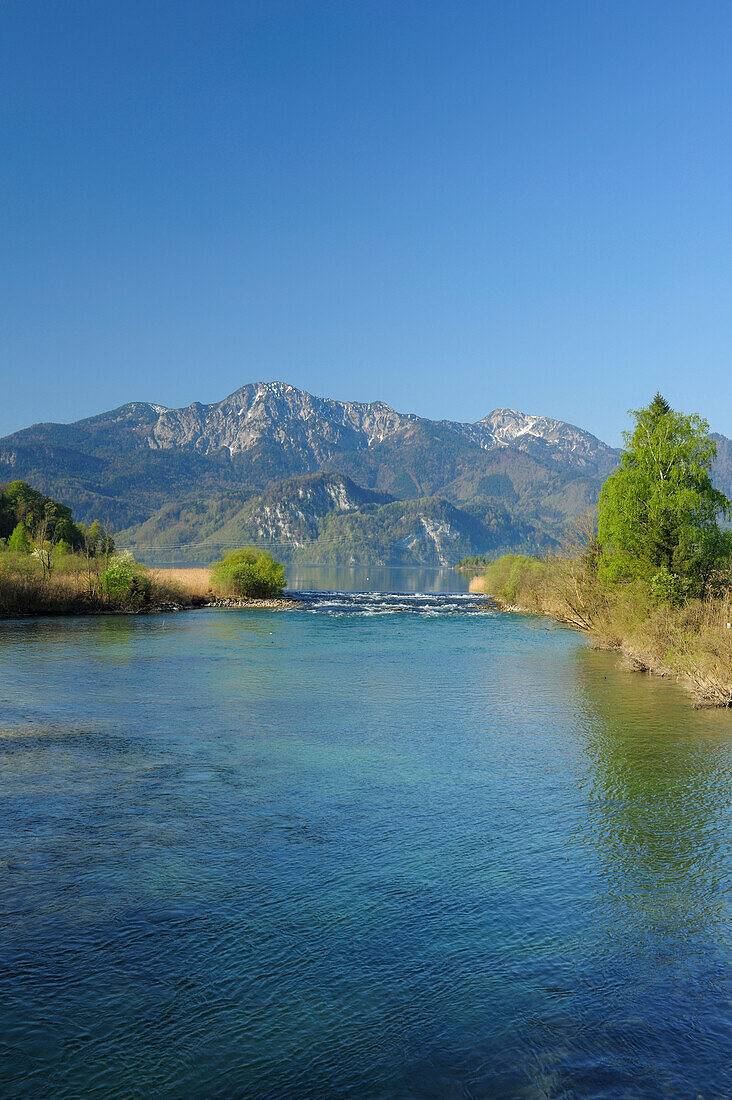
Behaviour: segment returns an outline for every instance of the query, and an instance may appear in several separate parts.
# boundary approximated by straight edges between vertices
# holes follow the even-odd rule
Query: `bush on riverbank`
[[[205,570],[187,570],[177,576],[173,570],[150,570],[135,560],[129,551],[116,552],[112,537],[95,522],[88,527],[75,523],[68,507],[41,494],[20,480],[0,488],[0,616],[118,612],[133,613],[205,605],[215,596],[255,599],[280,598],[285,586],[285,568],[265,552],[252,548],[235,550],[213,566],[210,575]]]
[[[129,555],[107,555],[88,560],[83,553],[55,549],[51,555],[50,566],[31,553],[19,553],[5,549],[0,552],[0,617],[46,614],[75,614],[113,612],[139,613],[165,607],[192,606],[196,602],[180,586],[159,580]]]
[[[88,527],[75,523],[68,507],[43,495],[24,482],[17,481],[0,488],[0,616],[106,612],[137,612],[172,606],[191,606],[198,602],[179,586],[154,576],[127,551],[117,554],[112,537],[95,522]]]
[[[269,599],[281,597],[285,587],[286,579],[284,566],[275,560],[265,551],[251,547],[232,551],[221,560],[214,563],[211,570],[211,584],[216,593],[223,596],[253,599]]]

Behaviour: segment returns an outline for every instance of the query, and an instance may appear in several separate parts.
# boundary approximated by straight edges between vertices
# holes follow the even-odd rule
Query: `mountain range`
[[[316,397],[281,382],[247,384],[219,403],[176,409],[139,401],[71,424],[41,423],[0,439],[0,482],[22,479],[69,505],[84,523],[97,518],[144,559],[209,560],[221,550],[247,542],[275,546],[281,557],[306,561],[454,564],[463,555],[554,545],[571,517],[595,504],[603,480],[617,465],[620,453],[581,428],[552,419],[500,408],[474,423],[436,421],[397,412],[386,404],[343,402]],[[714,473],[716,486],[732,496],[732,441],[717,434],[718,458]]]

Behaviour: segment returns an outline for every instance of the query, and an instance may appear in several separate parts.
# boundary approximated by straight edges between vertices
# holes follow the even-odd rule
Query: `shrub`
[[[151,584],[143,569],[135,560],[131,552],[126,550],[113,556],[102,576],[102,584],[105,594],[110,601],[116,604],[138,604],[149,597]]]
[[[689,582],[664,567],[654,574],[650,580],[650,592],[654,599],[661,603],[673,604],[678,605],[684,602],[689,590]]]
[[[234,550],[212,566],[211,573],[211,582],[214,589],[222,594],[254,599],[273,598],[281,596],[286,582],[284,566],[272,558],[267,552],[252,547]]]
[[[490,563],[485,572],[487,590],[505,603],[514,605],[518,603],[530,610],[536,610],[541,604],[543,590],[547,579],[548,563],[544,560],[529,556],[514,554],[508,554]]]

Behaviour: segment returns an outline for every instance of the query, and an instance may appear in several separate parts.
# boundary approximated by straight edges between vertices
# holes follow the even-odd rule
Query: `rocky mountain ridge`
[[[205,455],[225,450],[231,455],[247,452],[264,437],[286,446],[296,444],[309,449],[319,461],[332,449],[365,450],[405,433],[418,424],[436,424],[487,450],[520,442],[541,441],[563,455],[569,463],[599,465],[615,460],[616,452],[590,433],[565,422],[500,408],[474,423],[443,421],[434,422],[410,413],[399,413],[385,403],[342,402],[314,396],[282,382],[247,384],[220,402],[209,404],[194,403],[178,410],[151,403],[133,402],[114,411],[79,422],[73,427],[101,429],[104,424],[128,425],[135,444],[153,449],[191,448]],[[27,431],[41,430],[47,425],[37,425]]]
[[[141,546],[147,543],[209,547],[217,538],[253,538],[286,545],[298,553],[318,544],[318,553],[367,554],[378,548],[379,560],[427,554],[430,560],[450,557],[458,543],[476,553],[495,545],[546,544],[560,534],[568,518],[595,503],[601,483],[618,462],[619,452],[579,427],[549,418],[499,408],[474,423],[437,421],[398,411],[383,403],[344,402],[317,397],[283,382],[247,384],[220,402],[173,409],[155,403],[135,402],[72,424],[39,424],[0,439],[0,482],[23,478],[53,497],[67,501],[84,522],[96,518]],[[732,443],[719,435],[719,487],[732,494]],[[338,475],[339,480],[307,482],[312,475]],[[422,502],[420,520],[413,505],[416,501]]]

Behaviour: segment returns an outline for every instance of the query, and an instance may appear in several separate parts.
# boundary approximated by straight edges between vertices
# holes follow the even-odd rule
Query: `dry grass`
[[[655,612],[637,627],[630,641],[631,652],[640,654],[649,670],[677,675],[690,689],[700,704],[732,706],[732,628],[727,628],[727,623],[732,621],[732,607],[729,600],[691,601],[683,607]],[[654,662],[660,662],[660,668],[654,668]]]
[[[199,605],[199,601],[174,577],[153,575],[143,567],[138,568],[135,586],[125,593],[108,594],[103,582],[105,560],[88,562],[79,554],[64,555],[55,560],[52,575],[44,577],[38,563],[29,555],[3,551],[0,555],[0,617],[45,614],[77,614],[119,611],[133,613]]]
[[[201,567],[177,568],[154,569],[150,571],[153,579],[164,584],[171,584],[182,589],[187,593],[194,596],[207,597],[212,591],[210,580],[210,569]]]

